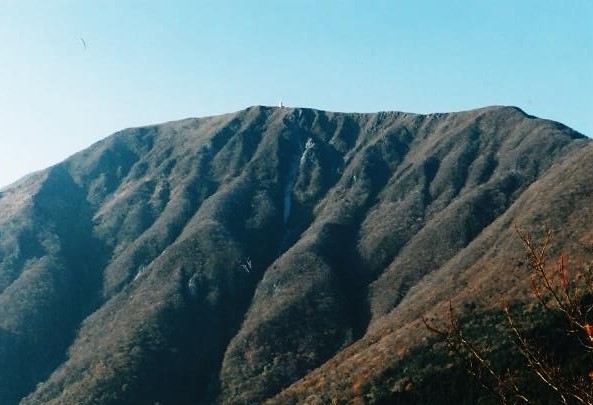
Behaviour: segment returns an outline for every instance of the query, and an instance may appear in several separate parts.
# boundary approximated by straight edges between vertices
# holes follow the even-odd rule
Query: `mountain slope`
[[[308,378],[331,367],[336,384],[348,383],[345,372],[370,355],[388,366],[394,347],[412,347],[418,315],[452,295],[459,294],[460,300],[490,301],[483,291],[496,267],[479,266],[488,254],[502,262],[513,224],[524,221],[527,226],[558,218],[575,224],[561,240],[567,243],[587,227],[576,207],[588,210],[590,172],[585,170],[590,148],[588,139],[560,124],[531,117],[513,107],[494,107],[460,113],[421,115],[399,113],[343,114],[304,109],[254,107],[232,114],[121,131],[60,164],[2,190],[0,197],[0,403],[17,404],[260,403],[279,394],[279,403],[300,399]],[[551,185],[571,172],[578,190],[563,201],[562,190]],[[512,291],[514,276],[503,276],[498,284],[503,291]],[[373,349],[376,338],[394,342],[377,353]],[[367,378],[382,371],[368,370]],[[483,287],[464,288],[470,282]]]
[[[521,194],[514,204],[469,244],[436,270],[413,286],[394,310],[371,325],[364,337],[280,394],[265,403],[274,404],[304,403],[307,398],[327,403],[336,397],[349,402],[363,397],[376,386],[387,385],[390,401],[385,403],[417,403],[418,399],[406,391],[405,386],[414,383],[422,395],[421,381],[413,381],[412,375],[423,372],[434,373],[433,369],[451,362],[447,357],[440,366],[434,358],[418,370],[411,371],[409,364],[424,351],[428,352],[427,343],[433,338],[419,319],[422,315],[437,323],[447,316],[450,299],[456,311],[470,308],[469,316],[475,323],[482,311],[471,311],[477,306],[486,308],[486,313],[500,311],[501,302],[533,301],[525,296],[531,292],[529,273],[523,264],[525,254],[514,227],[535,232],[535,238],[542,237],[543,223],[554,230],[554,239],[550,251],[552,257],[561,253],[567,258],[566,266],[573,269],[591,265],[593,254],[593,232],[590,227],[593,217],[591,171],[593,167],[593,145],[588,145],[553,167]],[[447,391],[441,381],[433,384],[430,389],[441,389],[450,395],[456,391],[473,389],[468,382]],[[502,333],[500,329],[495,331],[480,330],[482,337],[494,339],[488,343],[493,346]],[[439,402],[454,404],[460,401],[441,396],[437,392],[430,399],[440,398]],[[484,329],[500,325],[485,324]],[[458,380],[465,381],[468,377],[461,375]],[[375,403],[367,398],[366,403]],[[505,319],[498,319],[502,325]],[[448,380],[453,385],[456,381]]]

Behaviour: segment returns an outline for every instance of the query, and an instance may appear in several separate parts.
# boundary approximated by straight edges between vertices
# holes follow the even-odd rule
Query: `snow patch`
[[[304,164],[310,151],[315,147],[315,143],[312,138],[309,137],[305,143],[305,147],[300,157],[298,165],[294,163],[291,167],[289,171],[289,175],[284,192],[284,209],[283,213],[284,223],[287,223],[291,213],[292,199],[292,195],[293,189],[297,179],[299,171]]]
[[[146,266],[142,265],[141,264],[138,269],[136,274],[133,280],[134,281],[135,281],[140,278],[144,273],[145,275],[146,270]]]
[[[292,195],[293,189],[297,179],[299,165],[293,164],[289,171],[289,175],[284,191],[284,203],[283,216],[284,224],[287,223],[291,213]]]

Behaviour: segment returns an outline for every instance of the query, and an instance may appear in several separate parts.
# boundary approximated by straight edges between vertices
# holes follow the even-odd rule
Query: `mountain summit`
[[[556,247],[572,253],[592,252],[593,147],[589,139],[558,123],[535,118],[514,107],[492,107],[457,113],[420,115],[396,112],[365,114],[334,113],[302,108],[276,108],[256,106],[231,114],[123,130],[58,164],[7,187],[0,194],[0,402],[4,404],[238,404],[345,403],[358,399],[375,404],[368,385],[397,367],[406,354],[424,347],[427,335],[418,318],[451,300],[486,307],[495,305],[503,294],[518,298],[528,275],[514,269],[521,247],[513,235],[515,225],[529,229],[546,223],[557,230]]]

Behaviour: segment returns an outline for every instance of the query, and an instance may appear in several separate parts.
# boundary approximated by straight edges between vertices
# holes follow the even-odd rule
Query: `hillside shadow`
[[[80,323],[100,305],[100,291],[102,283],[102,273],[108,255],[103,244],[93,236],[92,209],[86,199],[86,192],[76,185],[69,173],[61,166],[55,166],[50,172],[45,182],[33,199],[35,228],[52,230],[39,234],[35,246],[44,248],[47,259],[35,268],[34,282],[26,285],[17,294],[25,296],[27,300],[18,312],[13,312],[13,322],[20,326],[9,343],[8,349],[12,348],[13,355],[6,359],[10,364],[3,364],[4,369],[14,371],[3,375],[0,384],[10,386],[13,392],[0,394],[1,402],[6,405],[15,404],[23,397],[32,392],[39,381],[43,381],[67,358],[67,350],[74,340]],[[38,248],[29,253],[39,254]],[[46,292],[39,295],[39,288]]]

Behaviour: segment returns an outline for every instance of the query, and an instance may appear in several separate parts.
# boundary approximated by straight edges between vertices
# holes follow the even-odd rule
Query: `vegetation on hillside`
[[[554,212],[576,212],[571,229],[584,235],[588,226],[588,204],[593,147],[581,135],[557,123],[531,117],[514,107],[494,107],[457,113],[421,115],[403,113],[345,114],[297,108],[252,107],[237,113],[124,130],[57,165],[0,192],[0,401],[3,405],[164,403],[201,404],[301,403],[311,396],[322,401],[370,401],[368,394],[382,399],[381,381],[391,381],[401,398],[420,393],[419,374],[436,377],[437,364],[422,356],[407,357],[429,341],[420,332],[418,316],[454,293],[484,313],[475,326],[487,328],[496,316],[486,310],[496,292],[484,291],[480,284],[511,291],[519,278],[483,264],[485,260],[498,260],[507,254],[507,230],[518,219],[531,215],[555,218]],[[558,183],[557,179],[571,178],[561,189],[533,202],[527,190]],[[400,375],[398,362],[409,363],[410,385]],[[447,359],[447,353],[433,352],[436,359]]]
[[[498,329],[502,334],[486,329],[476,335],[472,327],[475,321],[470,314],[459,320],[450,306],[446,328],[424,319],[425,326],[445,343],[445,347],[464,363],[465,368],[493,399],[503,404],[535,403],[540,404],[550,403],[592,405],[593,400],[593,273],[589,265],[579,269],[567,269],[563,255],[554,260],[549,257],[549,248],[552,241],[552,231],[547,228],[542,242],[538,245],[530,234],[517,231],[526,249],[526,262],[531,281],[531,288],[535,302],[518,305],[505,304],[500,312]],[[530,306],[529,314],[516,308]],[[505,347],[500,347],[502,341]]]

